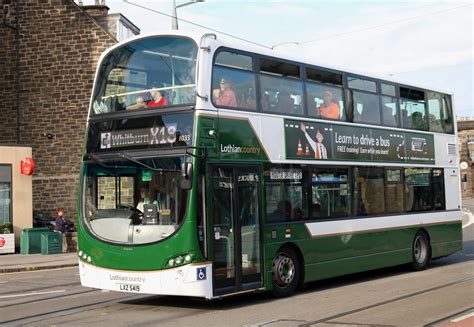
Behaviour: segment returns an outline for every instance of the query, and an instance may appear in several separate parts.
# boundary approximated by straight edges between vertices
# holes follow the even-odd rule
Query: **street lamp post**
[[[173,0],[172,17],[172,30],[178,30],[177,10],[177,8],[179,8],[188,5],[200,2],[204,2],[204,0],[194,0],[184,3],[176,5],[176,0]]]

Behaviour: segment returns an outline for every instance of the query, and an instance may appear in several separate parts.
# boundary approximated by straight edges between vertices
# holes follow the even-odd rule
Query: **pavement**
[[[68,267],[73,267],[78,265],[78,257],[76,252],[71,253],[65,253],[49,255],[35,254],[24,255],[20,254],[12,254],[0,255],[0,273],[6,273],[28,271],[38,270],[53,269]],[[465,206],[474,207],[474,197],[470,198],[466,198],[462,200],[464,214],[463,217],[463,227],[473,222],[473,213]]]
[[[465,206],[474,206],[474,197],[470,197],[468,198],[463,198],[461,202],[462,202],[462,206],[464,207]]]
[[[66,253],[48,255],[36,254],[30,254],[26,255],[18,254],[8,254],[0,255],[0,274],[7,273],[29,271],[61,268],[78,266],[78,256],[76,252]]]

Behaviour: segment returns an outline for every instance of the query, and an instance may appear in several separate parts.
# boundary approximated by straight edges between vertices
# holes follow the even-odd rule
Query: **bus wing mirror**
[[[188,162],[186,162],[182,164],[181,169],[181,189],[185,190],[189,190],[192,188],[193,172],[193,164]]]

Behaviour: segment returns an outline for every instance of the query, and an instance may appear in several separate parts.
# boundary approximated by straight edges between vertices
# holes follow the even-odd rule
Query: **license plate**
[[[139,293],[141,288],[140,289],[140,285],[134,284],[125,284],[119,283],[118,286],[120,291],[128,292],[132,292]]]

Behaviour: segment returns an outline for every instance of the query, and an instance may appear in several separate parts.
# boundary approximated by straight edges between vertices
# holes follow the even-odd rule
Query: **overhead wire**
[[[271,50],[272,48],[268,46],[236,36],[216,29],[196,23],[180,18],[178,18],[174,16],[154,9],[141,5],[135,3],[127,0],[123,0],[123,2],[130,4],[143,9],[148,10],[155,13],[166,16],[171,18],[175,18],[182,22],[183,22],[218,33],[246,42]]]
[[[442,13],[449,11],[455,10],[469,6],[471,6],[474,4],[466,4],[464,5],[431,12],[415,16],[403,18],[398,20],[393,21],[381,24],[369,26],[349,31],[338,33],[328,35],[317,38],[311,40],[298,42],[299,45],[315,42],[322,40],[328,39],[345,35],[373,29],[408,21],[427,16],[434,15]]]
[[[282,42],[285,43],[293,43],[297,45],[302,45],[323,40],[342,36],[350,34],[369,30],[383,27],[424,17],[438,14],[446,12],[455,10],[474,5],[470,3],[464,5],[431,12],[415,16],[403,18],[389,22],[381,24],[369,26],[344,32],[331,34],[310,40],[298,42]],[[252,44],[268,49],[273,50],[274,46],[269,46],[227,33],[204,25],[196,23],[180,18],[174,16],[148,7],[126,0],[121,0],[124,2],[137,7],[171,18],[175,18],[183,22],[208,30],[215,32]]]

